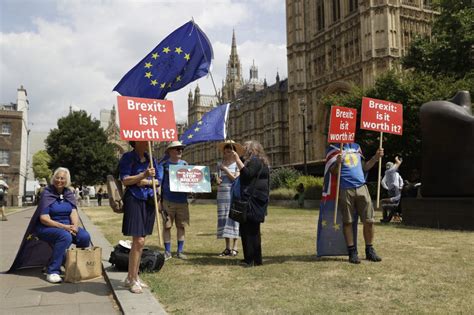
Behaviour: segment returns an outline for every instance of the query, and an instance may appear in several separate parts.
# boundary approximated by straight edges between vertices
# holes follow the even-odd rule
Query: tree
[[[435,18],[432,28],[432,34],[430,38],[425,37],[416,39],[409,47],[407,55],[403,58],[402,63],[406,68],[413,68],[415,71],[428,73],[436,76],[445,75],[453,76],[458,79],[463,78],[474,71],[474,6],[472,0],[440,0],[435,7],[441,14]]]
[[[53,173],[49,167],[49,162],[51,161],[51,157],[47,152],[46,150],[40,150],[34,154],[32,159],[33,161],[33,165],[32,166],[35,178],[44,178],[48,181]]]
[[[111,173],[116,169],[118,162],[114,154],[113,146],[107,142],[107,138],[103,130],[100,126],[100,122],[91,118],[85,111],[75,111],[69,113],[69,115],[58,120],[58,128],[52,130],[46,139],[47,151],[51,157],[50,168],[54,169],[61,166],[66,167],[70,170],[73,183],[77,185],[93,185],[97,183],[103,183],[107,174]]]

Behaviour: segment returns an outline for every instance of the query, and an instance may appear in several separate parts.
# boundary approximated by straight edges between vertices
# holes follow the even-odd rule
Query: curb
[[[102,262],[104,278],[110,286],[115,299],[124,315],[131,314],[167,314],[164,308],[156,299],[149,289],[143,289],[143,294],[133,294],[128,289],[123,286],[123,282],[127,275],[127,272],[120,272],[115,270],[108,261],[110,254],[113,250],[112,246],[99,230],[90,220],[86,214],[80,209],[77,210],[84,226],[91,236],[94,246],[98,246],[102,248]]]

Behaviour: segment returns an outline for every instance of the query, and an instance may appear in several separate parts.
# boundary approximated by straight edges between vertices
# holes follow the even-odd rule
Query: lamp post
[[[303,135],[303,149],[304,169],[304,175],[308,175],[307,165],[306,148],[306,121],[305,117],[306,105],[305,98],[302,98],[299,100],[299,104],[302,115]]]

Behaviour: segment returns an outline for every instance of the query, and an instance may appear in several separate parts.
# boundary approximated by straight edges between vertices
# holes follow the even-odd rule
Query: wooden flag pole
[[[161,222],[159,218],[160,216],[159,211],[157,194],[156,189],[156,181],[154,177],[152,180],[152,184],[154,200],[156,219],[158,234],[159,245],[163,247],[163,239],[162,235]],[[150,161],[150,167],[154,169],[151,141],[148,141],[148,145]]]
[[[342,165],[342,163],[338,165],[338,173],[336,185],[336,196],[334,214],[334,225],[336,225],[337,219],[338,202],[339,198],[339,193],[340,189],[339,188],[340,184],[340,180]],[[343,143],[340,143],[340,149],[341,159],[342,157],[343,147]]]
[[[382,159],[381,155],[379,158],[378,165],[378,178],[377,191],[376,208],[379,209],[380,203],[380,194],[381,176]],[[379,149],[382,149],[383,136],[383,132],[380,132],[379,147]]]

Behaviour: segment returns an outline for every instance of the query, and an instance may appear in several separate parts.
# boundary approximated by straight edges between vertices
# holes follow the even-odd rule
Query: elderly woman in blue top
[[[131,141],[130,144],[134,149],[124,154],[121,158],[119,164],[121,182],[127,187],[124,197],[124,214],[122,228],[122,233],[126,236],[132,236],[132,245],[129,257],[128,275],[125,281],[125,285],[130,288],[131,293],[143,293],[142,289],[148,287],[138,276],[140,262],[146,235],[151,235],[153,231],[153,227],[156,215],[153,196],[153,181],[156,177],[156,161],[153,160],[153,167],[150,167],[150,159],[148,153],[148,143],[145,141]]]
[[[89,247],[90,243],[90,236],[88,232],[78,226],[79,221],[74,194],[70,188],[71,182],[70,173],[67,168],[60,167],[55,170],[51,180],[51,186],[48,186],[43,193],[42,198],[48,199],[48,205],[40,210],[39,216],[39,220],[36,226],[36,233],[39,239],[47,242],[53,246],[53,253],[47,271],[47,281],[54,283],[58,283],[62,281],[60,275],[60,268],[65,256],[66,249],[73,243],[79,248]]]

